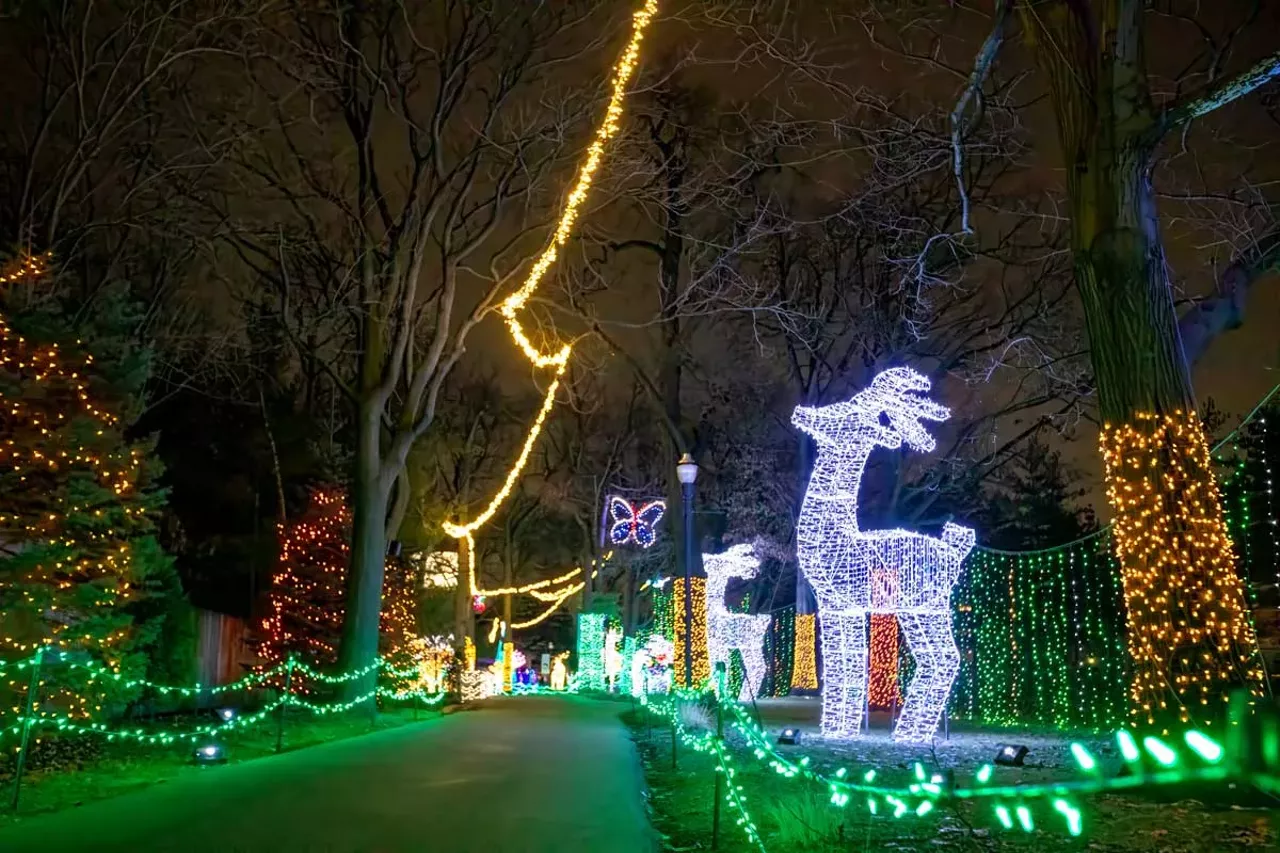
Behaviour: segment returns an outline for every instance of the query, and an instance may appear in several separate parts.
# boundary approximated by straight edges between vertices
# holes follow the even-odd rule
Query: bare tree
[[[563,279],[567,303],[635,378],[660,426],[665,448],[658,473],[667,503],[666,529],[677,544],[685,539],[683,498],[674,463],[683,454],[701,451],[691,372],[700,342],[714,338],[711,330],[717,318],[729,312],[768,310],[751,281],[737,275],[734,260],[764,238],[779,221],[770,215],[766,182],[782,165],[779,159],[784,146],[800,144],[813,128],[774,114],[768,104],[760,116],[745,104],[692,81],[699,60],[683,55],[655,62],[644,86],[632,99],[631,124],[612,155],[607,210],[583,236],[588,269],[583,276]],[[674,549],[675,574],[684,574],[684,549]],[[701,575],[700,549],[695,549],[692,574]],[[630,294],[620,311],[615,294]]]
[[[204,87],[203,68],[225,52],[226,41],[244,22],[241,4],[217,0],[88,0],[75,2],[16,4],[0,16],[0,49],[7,59],[0,95],[6,105],[6,120],[0,127],[0,233],[24,252],[52,250],[72,300],[83,312],[93,311],[97,297],[107,289],[126,288],[145,308],[137,334],[155,344],[158,390],[171,391],[226,368],[226,359],[235,349],[236,338],[210,322],[192,289],[183,289],[198,269],[197,244],[188,237],[186,222],[190,212],[171,189],[184,173],[201,168],[205,161],[180,143],[188,91]]]
[[[1133,713],[1145,723],[1177,715],[1183,722],[1223,706],[1214,690],[1242,683],[1258,692],[1263,672],[1256,664],[1254,638],[1214,482],[1191,381],[1191,366],[1214,337],[1240,323],[1248,289],[1280,260],[1280,241],[1274,231],[1249,234],[1217,281],[1216,292],[1179,317],[1153,175],[1166,142],[1214,144],[1195,133],[1202,121],[1280,77],[1280,53],[1273,40],[1250,44],[1249,34],[1276,33],[1280,18],[1270,4],[1239,4],[1240,17],[1199,4],[1134,0],[996,0],[993,23],[952,112],[957,163],[963,158],[965,141],[979,122],[985,89],[1008,35],[1018,26],[1032,48],[1056,122],[1058,147],[1065,174],[1066,208],[1076,289],[1083,307],[1103,429],[1104,458],[1128,605],[1129,641],[1136,671],[1131,690]],[[1163,68],[1148,47],[1155,38],[1192,49],[1166,54]]]
[[[267,10],[246,48],[252,100],[239,111],[253,117],[241,127],[232,177],[242,189],[220,205],[223,235],[252,275],[276,288],[278,314],[303,361],[314,361],[342,391],[353,413],[355,444],[353,475],[354,532],[342,666],[357,668],[375,655],[384,552],[406,506],[405,461],[411,447],[434,423],[444,382],[461,359],[472,331],[493,308],[496,297],[515,278],[556,200],[552,191],[591,99],[567,95],[561,84],[576,82],[573,71],[608,67],[594,48],[609,41],[609,28],[589,3],[525,4],[372,0],[329,7],[293,1]]]

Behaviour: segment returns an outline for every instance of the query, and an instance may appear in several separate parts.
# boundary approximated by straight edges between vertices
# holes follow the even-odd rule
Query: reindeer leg
[[[738,701],[748,701],[756,697],[761,686],[766,666],[764,658],[763,647],[764,634],[768,627],[768,622],[761,623],[750,624],[750,630],[743,632],[748,635],[748,640],[744,647],[739,649],[743,659],[744,671],[744,678]]]
[[[907,690],[903,710],[893,734],[895,740],[907,742],[930,742],[949,697],[950,691],[959,669],[959,654],[954,641],[949,611],[933,613],[899,613],[898,618],[916,663],[916,672]]]
[[[819,622],[823,663],[823,704],[821,730],[825,737],[840,739],[854,738],[859,735],[863,714],[867,683],[866,666],[867,662],[866,611],[838,613],[824,612],[819,607]]]

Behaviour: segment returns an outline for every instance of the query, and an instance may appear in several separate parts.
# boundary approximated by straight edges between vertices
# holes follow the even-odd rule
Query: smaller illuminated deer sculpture
[[[746,701],[755,697],[761,685],[766,667],[764,656],[764,640],[771,618],[768,614],[755,615],[731,612],[725,606],[725,592],[731,578],[754,578],[759,570],[759,560],[754,554],[752,544],[738,544],[719,554],[703,554],[702,558],[707,577],[707,645],[710,664],[713,670],[717,662],[723,662],[729,668],[731,650],[738,649],[742,657],[745,675],[739,695],[739,700]]]

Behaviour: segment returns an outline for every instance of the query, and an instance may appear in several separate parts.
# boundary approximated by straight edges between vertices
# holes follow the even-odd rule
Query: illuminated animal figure
[[[820,407],[796,407],[791,422],[816,440],[818,453],[797,524],[797,549],[800,566],[818,599],[824,684],[821,728],[824,735],[838,739],[858,736],[867,688],[867,613],[895,613],[916,662],[916,673],[907,690],[902,714],[894,731],[894,739],[917,742],[931,740],[958,670],[959,658],[951,628],[950,593],[975,539],[973,530],[947,522],[939,539],[906,530],[859,530],[857,514],[858,490],[866,462],[874,446],[897,449],[904,443],[919,451],[931,451],[936,446],[921,420],[945,421],[950,410],[927,399],[929,379],[903,366],[882,371],[868,387],[848,401]]]
[[[731,612],[727,609],[724,597],[730,578],[754,578],[759,572],[759,561],[749,543],[733,546],[721,554],[703,554],[703,563],[707,576],[707,608],[708,656],[712,668],[721,661],[729,668],[731,649],[738,649],[743,659],[745,675],[739,695],[741,702],[755,697],[761,685],[765,671],[764,640],[771,618],[768,614],[755,615]]]

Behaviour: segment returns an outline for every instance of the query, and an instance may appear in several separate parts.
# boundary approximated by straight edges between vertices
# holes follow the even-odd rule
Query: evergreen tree
[[[307,509],[297,521],[280,526],[280,547],[278,564],[270,592],[270,611],[263,623],[264,639],[260,650],[266,668],[273,667],[292,654],[311,666],[326,667],[335,664],[345,611],[345,585],[350,549],[352,516],[340,487],[326,486],[313,490]],[[389,556],[386,565],[378,651],[396,666],[406,666],[414,632],[416,593],[413,572],[407,563]]]
[[[87,654],[128,678],[173,676],[175,660],[190,668],[192,633],[173,565],[156,540],[154,518],[165,502],[149,442],[131,442],[125,432],[141,406],[141,391],[148,375],[149,354],[120,333],[131,312],[122,294],[103,294],[80,339],[72,339],[72,313],[54,299],[34,300],[26,288],[52,294],[46,270],[29,262],[3,281],[10,289],[0,301],[0,529],[5,551],[0,556],[0,656],[27,656],[40,647]],[[93,680],[86,668],[51,667],[40,696],[42,706],[85,718],[113,703],[134,698],[114,681]]]

